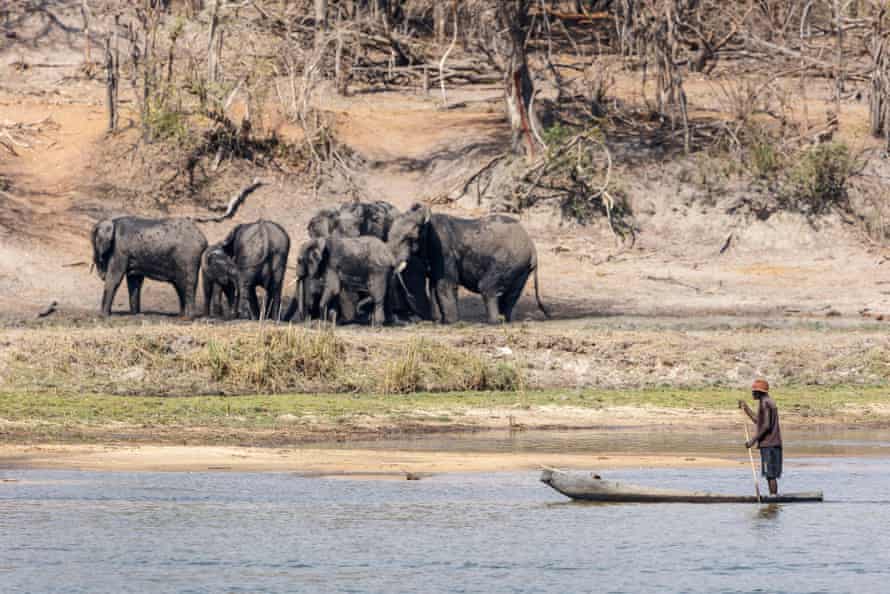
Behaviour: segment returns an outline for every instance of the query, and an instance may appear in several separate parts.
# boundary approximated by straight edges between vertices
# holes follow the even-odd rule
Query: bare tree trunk
[[[448,12],[446,9],[446,2],[439,0],[434,3],[434,11],[433,15],[435,32],[435,38],[437,43],[440,44],[444,43],[446,36],[446,32],[448,16]]]
[[[215,82],[218,70],[217,40],[218,20],[218,10],[220,0],[212,0],[209,29],[208,34],[208,82]]]
[[[105,57],[106,79],[106,96],[108,111],[108,131],[112,132],[116,131],[118,118],[117,105],[117,93],[118,77],[116,60],[112,51],[111,40],[110,36],[105,39]]]
[[[872,59],[872,69],[869,99],[870,132],[876,136],[885,136],[890,147],[890,103],[890,62],[887,55],[883,24],[887,8],[883,6],[875,16],[873,29],[870,42]]]
[[[90,11],[88,3],[88,0],[82,0],[81,11],[84,24],[84,39],[85,43],[84,48],[84,60],[85,64],[89,69],[91,61],[90,23]]]
[[[343,48],[344,42],[343,37],[342,14],[342,9],[339,9],[337,15],[336,41],[335,58],[335,85],[337,93],[344,96],[348,94],[348,86],[346,73],[344,72],[343,57]]]
[[[530,120],[536,116],[529,109],[534,92],[533,84],[528,66],[526,50],[526,40],[530,23],[529,11],[531,0],[498,0],[497,8],[499,27],[507,32],[507,50],[504,73],[504,92],[507,114],[511,128],[511,149],[517,153],[523,153],[527,156],[534,156],[537,148],[532,131],[534,123]]]
[[[841,98],[844,87],[844,75],[843,70],[844,66],[843,53],[843,24],[841,3],[840,0],[833,0],[833,11],[835,19],[836,44],[835,53],[835,111],[839,122],[841,105]]]
[[[328,7],[328,0],[314,0],[315,24],[315,38],[316,46],[320,45],[323,41],[327,27]]]

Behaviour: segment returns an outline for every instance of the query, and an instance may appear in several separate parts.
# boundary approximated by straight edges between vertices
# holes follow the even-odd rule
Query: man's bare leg
[[[769,492],[771,496],[776,496],[778,492],[777,479],[770,479],[768,480]]]

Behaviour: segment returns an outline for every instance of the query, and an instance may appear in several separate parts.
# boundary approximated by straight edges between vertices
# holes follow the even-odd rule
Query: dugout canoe
[[[654,488],[627,483],[602,479],[598,474],[588,471],[567,471],[555,469],[544,469],[540,480],[558,492],[575,500],[602,502],[665,503],[759,503],[755,495],[735,495],[721,494],[699,491],[688,491]],[[778,503],[823,502],[823,495],[821,491],[796,493],[781,493],[776,497],[766,496],[761,497],[761,503]]]

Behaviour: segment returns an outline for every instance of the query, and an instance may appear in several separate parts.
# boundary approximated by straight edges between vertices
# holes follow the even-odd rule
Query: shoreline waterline
[[[73,444],[67,443],[0,444],[0,470],[38,469],[137,472],[282,472],[310,476],[406,479],[438,474],[530,471],[548,467],[603,470],[637,468],[728,468],[748,465],[743,444],[731,427],[717,428],[640,430],[636,429],[535,431],[512,432],[502,431],[417,435],[367,441],[333,441],[300,445],[265,447],[242,445],[199,445],[132,443]],[[790,429],[786,434],[786,458],[791,466],[808,464],[810,459],[847,457],[866,458],[890,457],[890,430],[836,429]]]

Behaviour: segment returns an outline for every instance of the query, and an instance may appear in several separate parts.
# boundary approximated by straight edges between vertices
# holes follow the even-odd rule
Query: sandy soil
[[[297,472],[323,476],[357,476],[384,478],[405,478],[405,473],[428,474],[463,472],[489,472],[538,469],[542,466],[565,468],[592,468],[603,469],[637,467],[723,467],[739,465],[747,462],[729,458],[680,455],[631,455],[604,452],[597,455],[537,453],[466,453],[442,451],[428,452],[346,449],[325,449],[303,448],[273,449],[197,446],[34,445],[30,446],[0,445],[0,468],[72,469],[106,471],[242,471]]]

